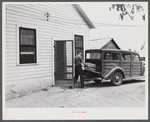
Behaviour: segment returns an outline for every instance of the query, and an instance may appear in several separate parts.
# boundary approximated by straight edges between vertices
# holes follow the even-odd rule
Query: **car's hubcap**
[[[116,82],[119,82],[120,81],[120,77],[118,76],[116,76],[115,80],[116,78]]]

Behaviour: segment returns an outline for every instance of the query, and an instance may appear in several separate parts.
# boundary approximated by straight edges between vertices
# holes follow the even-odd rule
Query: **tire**
[[[101,83],[102,80],[94,80],[95,83]]]
[[[117,86],[121,85],[123,81],[123,77],[122,73],[118,72],[116,72],[113,77],[112,82],[111,80],[112,84],[112,85]]]

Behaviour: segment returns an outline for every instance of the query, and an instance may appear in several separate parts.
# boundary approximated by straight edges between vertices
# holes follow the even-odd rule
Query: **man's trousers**
[[[75,72],[74,83],[74,87],[78,79],[79,74],[80,75],[81,87],[82,88],[84,88],[84,79],[83,72],[81,64],[79,65],[75,65]]]

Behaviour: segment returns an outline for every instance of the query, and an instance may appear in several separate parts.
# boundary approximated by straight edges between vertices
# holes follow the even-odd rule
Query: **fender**
[[[103,79],[110,80],[112,80],[113,76],[114,76],[115,72],[121,72],[123,76],[123,79],[125,79],[125,76],[124,71],[120,66],[116,66],[118,67],[115,67],[110,70],[103,75]]]

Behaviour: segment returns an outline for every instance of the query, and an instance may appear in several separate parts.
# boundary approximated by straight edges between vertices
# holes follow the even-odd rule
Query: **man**
[[[82,69],[82,65],[80,64],[85,64],[83,65],[87,66],[84,62],[82,58],[82,56],[81,51],[77,51],[77,54],[75,58],[75,71],[74,84],[74,88],[75,86],[75,85],[78,79],[79,74],[80,75],[81,87],[82,88],[84,88],[84,78]]]

